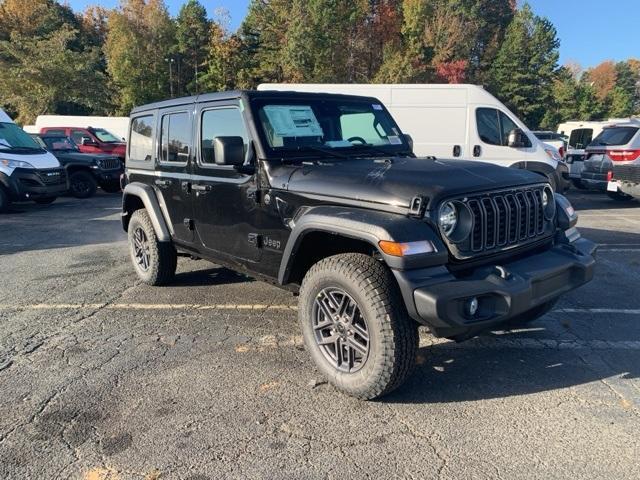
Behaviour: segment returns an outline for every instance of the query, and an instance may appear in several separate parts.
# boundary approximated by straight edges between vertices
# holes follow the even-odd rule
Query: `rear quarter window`
[[[591,146],[620,146],[628,144],[633,138],[639,130],[637,127],[613,127],[611,128],[605,128],[592,142]]]
[[[129,151],[128,160],[134,162],[144,162],[150,165],[153,158],[153,142],[155,130],[155,114],[136,117],[131,120],[130,132],[128,145]]]

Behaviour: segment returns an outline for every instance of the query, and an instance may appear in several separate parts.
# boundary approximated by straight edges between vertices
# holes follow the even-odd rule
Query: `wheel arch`
[[[281,285],[292,284],[300,284],[309,268],[318,261],[329,256],[342,253],[362,253],[376,256],[385,262],[390,268],[401,269],[446,263],[448,256],[446,248],[434,231],[426,222],[396,214],[343,207],[321,206],[309,208],[297,218],[293,229],[285,247],[278,275],[278,281]],[[420,240],[430,240],[436,248],[436,252],[423,255],[417,255],[413,258],[389,256],[380,250],[379,243],[382,240],[405,242]]]
[[[169,242],[171,238],[167,223],[164,217],[154,190],[149,186],[138,182],[134,182],[127,185],[123,191],[122,208],[122,224],[124,231],[127,231],[131,216],[135,211],[142,208],[146,209],[154,228],[158,240],[162,242]]]

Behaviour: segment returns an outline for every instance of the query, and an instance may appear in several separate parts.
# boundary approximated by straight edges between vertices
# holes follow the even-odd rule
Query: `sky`
[[[579,63],[584,67],[594,66],[605,60],[625,60],[629,58],[640,58],[640,44],[637,40],[637,32],[640,22],[640,0],[528,0],[536,15],[545,16],[551,20],[557,29],[560,42],[560,64],[571,61]],[[231,18],[230,29],[235,30],[246,14],[249,0],[200,0],[212,17],[216,9],[222,7],[229,12]],[[91,4],[99,4],[106,7],[115,7],[119,0],[66,0],[74,9],[79,11]],[[165,0],[172,15],[176,15],[185,0]]]

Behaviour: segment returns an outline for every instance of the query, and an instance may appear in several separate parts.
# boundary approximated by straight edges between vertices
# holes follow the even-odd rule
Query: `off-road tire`
[[[557,303],[559,299],[554,299],[537,306],[532,309],[522,313],[508,320],[507,325],[511,327],[523,326],[536,320],[545,315],[553,309]]]
[[[94,177],[88,172],[82,170],[72,173],[69,177],[69,193],[76,198],[82,199],[92,197],[97,192],[97,183]]]
[[[8,211],[10,206],[11,202],[7,193],[1,185],[0,187],[0,213],[4,213]]]
[[[58,198],[54,196],[55,197],[45,197],[34,199],[35,203],[42,205],[47,205],[52,203]]]
[[[313,265],[305,276],[300,290],[298,315],[306,348],[320,371],[337,389],[349,395],[366,400],[374,399],[389,393],[401,385],[411,373],[415,365],[418,346],[418,325],[408,315],[399,290],[391,273],[385,265],[364,254],[348,253],[328,257]],[[350,373],[340,371],[325,358],[315,338],[312,318],[315,299],[325,288],[340,288],[354,299],[366,321],[370,336],[368,357],[360,370]]]
[[[117,193],[121,191],[121,187],[119,181],[112,181],[110,182],[105,182],[101,184],[100,183],[100,187],[104,192],[109,193]]]
[[[625,202],[630,201],[634,199],[635,198],[631,196],[622,192],[614,192],[608,191],[607,194],[610,198],[616,201]]]
[[[177,253],[172,243],[168,242],[159,242],[150,218],[145,209],[139,209],[134,212],[128,226],[128,235],[130,256],[138,277],[145,283],[149,285],[156,286],[166,285],[170,283],[174,277],[177,265]],[[134,246],[135,242],[133,238],[139,228],[144,232],[148,243],[149,263],[147,270],[141,268],[136,259]]]

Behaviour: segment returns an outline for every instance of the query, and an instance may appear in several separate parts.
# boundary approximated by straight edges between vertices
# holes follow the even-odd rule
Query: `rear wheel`
[[[618,201],[629,201],[634,199],[635,198],[622,192],[609,192],[608,190],[607,195],[612,199]]]
[[[89,172],[83,171],[76,171],[70,175],[69,179],[70,189],[70,193],[77,198],[88,198],[94,195],[97,189],[97,183],[93,176]]]
[[[168,242],[159,242],[148,213],[143,209],[134,211],[128,227],[128,234],[130,254],[134,267],[139,278],[146,284],[156,286],[169,284],[174,277],[177,265],[177,253],[173,245]]]
[[[4,189],[4,188],[0,186],[0,213],[4,213],[4,212],[8,211],[11,202],[7,193]]]
[[[372,399],[385,395],[400,386],[413,370],[418,346],[418,326],[408,315],[399,291],[391,273],[383,264],[366,255],[350,253],[332,256],[318,262],[307,272],[301,287],[299,301],[299,318],[306,347],[321,373],[339,390],[361,399]]]
[[[34,200],[36,204],[47,205],[53,203],[56,199],[58,197],[41,197],[43,198],[38,198]]]

